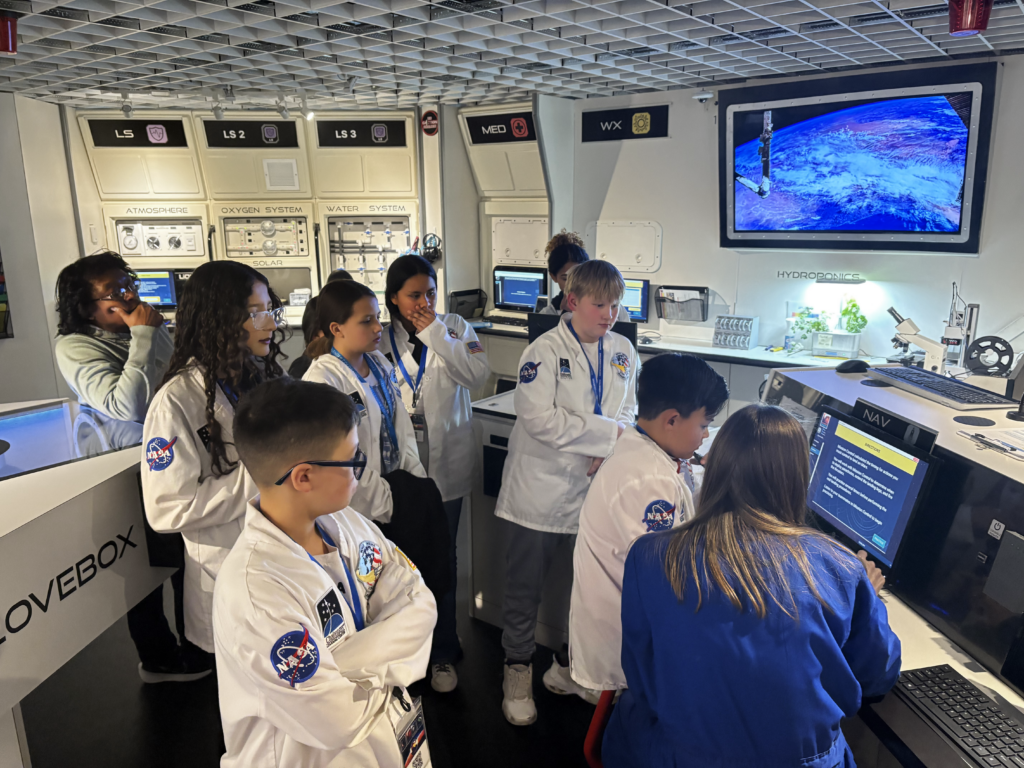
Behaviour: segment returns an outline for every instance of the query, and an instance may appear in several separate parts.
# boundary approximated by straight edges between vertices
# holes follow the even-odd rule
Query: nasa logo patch
[[[541,363],[526,362],[521,368],[519,377],[520,383],[529,383],[535,380]]]
[[[286,633],[274,643],[270,656],[270,661],[279,678],[294,687],[296,683],[305,682],[311,678],[319,667],[319,651],[313,638],[309,634],[309,630],[303,629]]]
[[[675,507],[669,501],[663,500],[656,500],[647,506],[644,513],[643,522],[645,523],[647,532],[653,532],[667,530],[673,526],[675,514]]]
[[[618,352],[613,355],[611,362],[611,366],[617,371],[621,378],[626,379],[629,373],[630,362],[628,356],[622,352]]]
[[[317,611],[328,650],[345,636],[345,624],[339,598],[335,590],[331,589],[317,604]]]
[[[154,437],[148,443],[146,449],[146,460],[151,471],[162,471],[171,465],[174,459],[174,453],[173,448],[178,438],[175,437],[169,441],[161,437]]]
[[[357,578],[364,585],[367,600],[372,596],[378,578],[383,569],[381,551],[378,545],[371,541],[362,541],[359,545],[359,559],[357,567]]]

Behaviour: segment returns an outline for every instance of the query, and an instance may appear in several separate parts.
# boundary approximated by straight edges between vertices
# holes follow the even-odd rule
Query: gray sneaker
[[[449,663],[437,663],[431,665],[431,686],[435,692],[446,693],[453,691],[457,686],[458,678],[453,664]]]
[[[536,721],[537,714],[532,691],[532,677],[533,669],[532,665],[512,664],[504,664],[504,670],[502,711],[507,720],[512,724],[518,726],[523,726],[531,724]]]

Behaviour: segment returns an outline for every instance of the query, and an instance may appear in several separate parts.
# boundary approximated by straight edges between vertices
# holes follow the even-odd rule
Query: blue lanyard
[[[603,415],[601,405],[603,397],[604,354],[603,349],[603,337],[598,340],[598,356],[599,360],[597,373],[595,373],[594,368],[590,361],[582,342],[574,329],[571,320],[566,323],[570,332],[580,345],[590,370],[591,387],[595,397],[595,402],[594,413],[599,416]]]
[[[240,398],[239,394],[234,389],[227,381],[219,379],[217,381],[225,395],[234,408],[237,406]]]
[[[411,388],[414,395],[417,393],[426,368],[427,350],[425,347],[419,363],[419,370],[414,384],[405,367],[401,359],[401,354],[397,348],[393,323],[389,328],[389,335],[394,358],[397,365],[404,378]]]
[[[364,624],[361,600],[356,590],[356,587],[347,565],[339,550],[338,554],[349,585],[349,593],[352,598],[348,601],[353,613],[357,632],[364,628]],[[338,549],[331,537],[319,525],[315,525],[316,529],[326,543],[332,547]],[[310,559],[327,573],[326,568],[309,553],[307,553]]]
[[[370,392],[374,398],[379,408],[390,439],[395,451],[400,450],[395,427],[395,405],[388,381],[382,374],[370,356],[363,355],[371,372],[379,385],[384,397],[383,403],[375,388],[365,380],[347,359],[332,347],[330,353],[343,362]]]

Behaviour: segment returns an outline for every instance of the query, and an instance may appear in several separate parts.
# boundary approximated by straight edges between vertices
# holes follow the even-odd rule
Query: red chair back
[[[603,734],[611,715],[616,691],[603,691],[601,695],[589,727],[584,746],[584,756],[590,768],[603,768],[601,757],[601,749]]]

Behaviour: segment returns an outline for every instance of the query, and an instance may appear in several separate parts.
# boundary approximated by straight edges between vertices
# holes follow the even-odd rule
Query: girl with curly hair
[[[232,420],[239,397],[264,379],[280,376],[278,327],[281,321],[281,303],[264,276],[247,265],[231,262],[210,262],[197,268],[183,290],[177,314],[174,349],[166,375],[145,419],[143,440],[142,483],[147,519],[158,532],[181,532],[186,543],[184,605],[186,638],[209,654],[214,651],[212,616],[213,588],[217,572],[242,529],[247,501],[258,493],[254,484],[238,461],[232,438]]]
[[[550,277],[558,285],[559,293],[539,313],[560,315],[569,310],[567,306],[563,306],[565,286],[570,271],[576,266],[591,260],[585,249],[582,237],[577,232],[569,232],[563,228],[560,233],[553,236],[545,247]],[[620,305],[616,322],[631,322],[628,312],[625,307]]]

